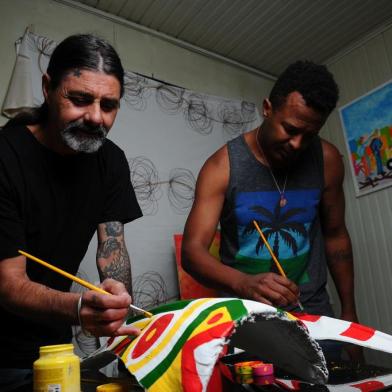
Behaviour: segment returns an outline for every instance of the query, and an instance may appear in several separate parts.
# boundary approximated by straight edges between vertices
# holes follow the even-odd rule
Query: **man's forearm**
[[[345,236],[341,238],[326,239],[326,252],[329,269],[340,298],[342,309],[342,313],[347,312],[355,312],[354,281],[354,273],[352,249],[350,239]]]
[[[78,324],[77,311],[77,304],[80,294],[74,293],[67,293],[55,290],[41,284],[36,283],[26,279],[27,280],[17,280],[8,284],[2,285],[1,292],[1,305],[10,312],[15,314],[38,322],[52,325],[55,324]]]
[[[235,288],[236,286],[236,281],[240,279],[240,277],[243,273],[234,269],[231,267],[227,266],[215,258],[205,249],[201,246],[193,246],[184,244],[182,251],[182,265],[184,270],[205,286],[230,293],[236,294]]]

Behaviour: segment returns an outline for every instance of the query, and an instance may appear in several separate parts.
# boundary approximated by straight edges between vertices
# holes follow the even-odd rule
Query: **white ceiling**
[[[79,0],[74,3],[80,3],[167,35],[272,75],[277,75],[289,64],[298,59],[307,59],[322,63],[369,33],[392,20],[392,0]]]

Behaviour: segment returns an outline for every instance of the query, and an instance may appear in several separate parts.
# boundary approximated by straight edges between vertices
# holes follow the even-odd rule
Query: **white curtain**
[[[254,128],[261,120],[254,104],[242,101],[206,95],[153,80],[128,71],[126,75],[125,92],[115,124],[108,136],[123,149],[129,161],[132,180],[144,217],[126,226],[126,240],[132,263],[132,269],[138,304],[148,306],[148,301],[159,302],[167,297],[172,298],[178,296],[177,279],[173,247],[173,234],[182,232],[187,215],[192,204],[196,177],[204,161],[227,141],[245,131]],[[43,100],[41,88],[41,77],[47,66],[49,57],[56,44],[53,40],[27,32],[22,39],[8,93],[3,105],[3,113],[9,116],[18,112],[21,108],[40,105]],[[81,267],[93,282],[99,278],[94,264],[96,245],[95,239],[90,246]]]

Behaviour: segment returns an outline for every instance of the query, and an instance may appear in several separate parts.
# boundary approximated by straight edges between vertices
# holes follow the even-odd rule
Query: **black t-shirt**
[[[130,179],[129,167],[124,152],[108,139],[97,153],[89,154],[83,153],[67,156],[57,154],[40,144],[25,126],[7,127],[0,131],[0,260],[19,256],[17,249],[22,249],[75,275],[99,223],[119,221],[124,224],[142,216]],[[0,367],[29,368],[37,357],[39,346],[64,343],[71,339],[71,331],[69,326],[48,326],[33,322],[28,318],[20,317],[1,308],[2,316],[0,327]],[[69,291],[72,281],[32,261],[27,261],[27,273],[30,279],[58,290]]]

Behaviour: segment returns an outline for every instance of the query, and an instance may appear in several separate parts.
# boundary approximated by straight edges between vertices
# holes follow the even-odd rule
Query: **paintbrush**
[[[19,253],[32,260],[58,273],[89,289],[96,291],[102,294],[107,294],[112,295],[107,291],[103,290],[103,289],[88,282],[65,271],[42,260],[30,254],[20,250],[18,250]],[[152,313],[138,307],[134,305],[130,304],[129,306],[131,309],[141,313],[148,317],[152,317],[153,315]]]
[[[262,231],[259,226],[255,220],[253,220],[253,223],[261,237],[271,256],[279,272],[282,276],[287,278],[287,277],[281,265],[270,246]],[[298,299],[298,306],[303,313],[304,309],[300,301]]]

